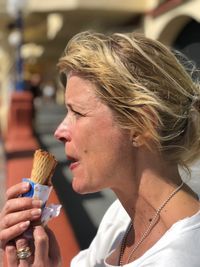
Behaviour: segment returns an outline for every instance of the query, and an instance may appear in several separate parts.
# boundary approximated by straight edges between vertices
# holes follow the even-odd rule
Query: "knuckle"
[[[32,205],[32,199],[27,197],[21,197],[19,198],[18,199],[18,205],[22,208],[26,209],[31,207]]]
[[[4,207],[4,211],[6,214],[9,213],[11,204],[10,201],[11,200],[8,200],[5,205]]]
[[[15,202],[16,208],[17,206],[20,210],[22,207],[22,206],[26,204],[28,202],[26,201],[21,197],[20,197],[16,199],[15,198]]]
[[[17,248],[22,248],[27,246],[28,244],[28,243],[27,239],[23,238],[21,238],[17,240],[16,243]]]
[[[39,235],[37,238],[38,242],[41,243],[47,243],[49,240],[47,235],[41,234],[43,235]]]
[[[10,196],[10,187],[5,193],[5,196],[7,200]]]
[[[10,225],[9,220],[9,216],[7,216],[2,219],[2,223],[4,227],[4,228],[8,228]]]
[[[32,219],[32,215],[30,210],[24,210],[26,211],[22,211],[20,212],[20,216],[21,220],[25,221],[26,220],[31,220]]]
[[[29,197],[27,197],[23,199],[26,199],[26,202],[28,207],[32,207],[33,205],[33,199]]]
[[[18,211],[29,208],[31,207],[31,203],[32,203],[30,198],[26,198],[20,197],[21,198],[7,200],[7,201],[4,207],[4,212],[7,214],[11,212],[12,211]]]

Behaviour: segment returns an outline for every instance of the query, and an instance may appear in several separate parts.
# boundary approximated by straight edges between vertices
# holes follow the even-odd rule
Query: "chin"
[[[82,179],[81,182],[79,179],[75,178],[73,178],[72,183],[72,187],[75,192],[79,194],[84,194],[95,193],[99,191],[100,190],[95,190],[91,188],[92,187],[87,185],[89,184],[84,183]]]
[[[86,187],[83,182],[84,181],[79,182],[81,181],[77,181],[80,179],[73,178],[72,183],[72,187],[75,192],[79,194],[87,194],[88,192],[86,189]]]

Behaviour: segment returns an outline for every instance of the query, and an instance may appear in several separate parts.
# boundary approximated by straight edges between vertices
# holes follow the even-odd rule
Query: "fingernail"
[[[23,186],[22,184],[23,188],[23,190],[28,190],[30,188],[30,184],[27,182],[23,182]]]
[[[42,201],[37,199],[33,199],[32,201],[32,205],[35,207],[41,207],[42,205]]]
[[[30,225],[30,221],[24,221],[26,222],[22,222],[20,225],[20,228],[24,229],[22,230],[28,229],[26,228]]]
[[[41,214],[41,209],[35,209],[31,211],[32,216],[40,216]]]

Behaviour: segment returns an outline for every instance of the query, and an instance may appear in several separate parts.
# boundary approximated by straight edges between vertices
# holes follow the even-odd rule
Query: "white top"
[[[139,258],[133,262],[132,262],[123,266],[132,267],[200,267],[200,211],[191,217],[186,218],[177,222],[163,235],[159,241],[155,244]],[[70,267],[114,267],[106,263],[106,259],[108,256],[122,239],[129,223],[130,219],[128,215],[118,200],[116,200],[110,207],[104,216],[97,233],[89,248],[80,252],[72,261]]]

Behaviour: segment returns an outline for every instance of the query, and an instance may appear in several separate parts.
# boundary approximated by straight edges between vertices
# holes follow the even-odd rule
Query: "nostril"
[[[67,141],[64,137],[60,137],[62,138],[58,138],[58,140],[64,143]]]
[[[69,142],[67,141],[71,141],[71,137],[69,132],[68,129],[67,129],[63,127],[63,123],[61,123],[55,131],[54,133],[54,137],[58,140],[64,143]]]
[[[57,128],[54,133],[54,137],[57,139],[59,139],[59,135],[58,128]]]

